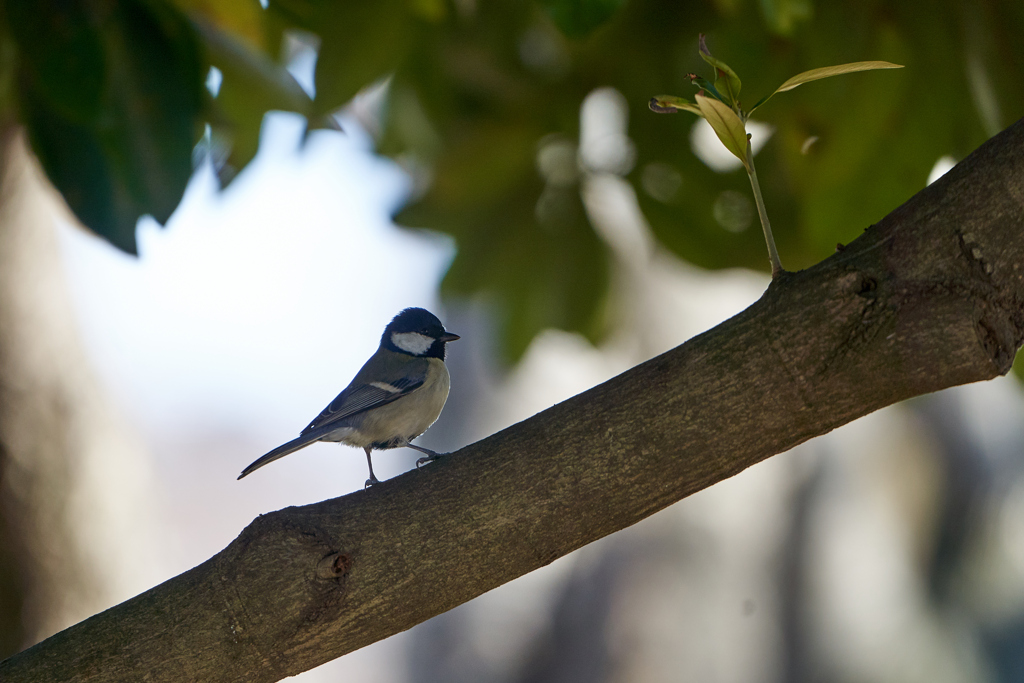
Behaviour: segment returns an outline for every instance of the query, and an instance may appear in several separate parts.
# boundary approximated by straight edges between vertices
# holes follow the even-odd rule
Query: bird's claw
[[[365,481],[364,486],[364,490],[367,489],[376,484],[378,484],[381,482],[375,477],[371,477]]]
[[[418,470],[422,464],[428,463],[441,458],[443,454],[437,454],[428,456],[418,458],[415,464]]]

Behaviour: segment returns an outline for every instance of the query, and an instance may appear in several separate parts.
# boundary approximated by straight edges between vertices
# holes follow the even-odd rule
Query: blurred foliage
[[[226,182],[253,156],[264,111],[281,108],[308,115],[313,128],[330,126],[328,116],[368,85],[390,78],[379,147],[429,181],[397,219],[405,225],[453,234],[459,252],[442,286],[445,293],[485,297],[497,306],[509,357],[518,357],[538,330],[552,325],[599,337],[610,262],[604,244],[593,229],[579,191],[591,174],[615,172],[631,183],[653,232],[667,249],[698,266],[767,268],[763,245],[747,200],[744,172],[715,173],[691,151],[692,117],[656,116],[646,106],[657,93],[693,93],[687,74],[699,71],[698,34],[745,79],[744,92],[765,94],[796,72],[846,62],[884,60],[906,65],[900,72],[855,74],[802,86],[754,117],[774,127],[773,137],[756,157],[782,260],[792,270],[817,262],[918,191],[940,155],[961,158],[1024,112],[1024,3],[1014,0],[988,2],[848,0],[716,0],[698,4],[659,0],[380,0],[374,3],[319,0],[269,0],[268,7],[238,0],[5,0],[0,55],[0,107],[20,117],[50,178],[83,222],[124,250],[134,251],[134,221],[143,213],[165,221],[184,191],[197,142],[215,158]],[[628,102],[632,163],[619,168],[590,168],[576,162],[582,100],[599,87],[614,87]],[[282,45],[290,36],[318,46],[314,99],[303,93],[284,67]],[[570,159],[569,170],[545,172],[543,155]],[[204,87],[210,65],[224,77],[215,98]]]
[[[567,36],[574,38],[584,38],[595,29],[610,19],[621,6],[625,4],[625,0],[539,0],[541,5],[546,9],[555,25]]]
[[[6,41],[13,39],[18,51],[4,50],[9,59],[0,69],[16,69],[17,107],[35,151],[51,180],[84,224],[94,228],[120,248],[135,252],[135,224],[140,214],[148,213],[164,222],[175,209],[192,170],[191,149],[195,143],[203,73],[198,48],[188,22],[174,10],[156,3],[95,3],[42,0],[34,3],[10,0],[5,4]]]

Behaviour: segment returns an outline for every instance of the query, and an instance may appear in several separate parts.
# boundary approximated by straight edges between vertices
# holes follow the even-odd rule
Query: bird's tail
[[[318,440],[323,434],[318,431],[305,434],[274,449],[261,457],[252,463],[241,472],[237,479],[241,479],[256,470],[272,462],[306,446]]]

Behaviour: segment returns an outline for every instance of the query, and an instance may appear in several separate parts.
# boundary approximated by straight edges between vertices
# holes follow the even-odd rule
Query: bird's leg
[[[427,455],[427,457],[419,458],[416,462],[416,467],[418,468],[423,464],[436,460],[447,454],[440,454],[432,450],[409,443],[405,446],[418,451]]]
[[[364,485],[364,488],[368,488],[373,485],[380,483],[373,473],[371,455],[371,448],[367,446],[364,450],[366,454],[367,461],[369,469],[369,479],[367,479]]]

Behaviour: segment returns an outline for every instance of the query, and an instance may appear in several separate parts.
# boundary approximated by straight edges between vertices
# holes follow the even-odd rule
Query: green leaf
[[[128,193],[117,189],[117,183],[102,142],[92,129],[74,123],[64,117],[33,89],[25,89],[21,96],[22,117],[27,126],[29,140],[51,183],[59,190],[79,221],[123,251],[136,254],[135,229],[138,214],[128,210],[123,199]]]
[[[675,113],[678,111],[687,111],[695,114],[699,116],[703,116],[703,114],[698,106],[694,103],[680,97],[665,95],[652,97],[649,103],[649,108],[658,113]]]
[[[264,20],[267,42],[281,39],[290,31],[297,29],[315,34],[320,40],[314,73],[315,89],[311,127],[323,127],[326,116],[341,108],[363,89],[391,75],[401,64],[415,43],[417,27],[422,27],[426,18],[431,17],[435,23],[444,18],[444,3],[403,0],[378,0],[374,2],[337,2],[333,0],[268,0]]]
[[[315,69],[314,114],[326,115],[348,103],[360,90],[389,75],[401,64],[413,42],[416,19],[413,13],[414,4],[404,0],[377,0],[376,2],[316,3],[317,12],[307,27],[321,36],[321,44]],[[281,3],[271,3],[270,9]]]
[[[717,99],[731,105],[727,98],[720,93],[713,84],[697,74],[691,73],[686,75],[690,81],[700,89],[705,90]]]
[[[22,77],[49,106],[59,110],[63,117],[82,123],[92,120],[98,115],[108,71],[100,31],[93,25],[88,8],[82,2],[62,2],[58,0],[44,0],[36,3],[10,1],[6,3],[6,19],[20,52]]]
[[[699,52],[704,61],[714,67],[716,72],[715,88],[723,97],[718,97],[732,106],[738,106],[741,82],[736,72],[724,62],[712,56],[706,45],[704,33],[699,35]]]
[[[804,83],[843,74],[870,70],[903,68],[903,65],[882,61],[863,61],[834,66],[818,68],[807,71],[790,78],[778,88],[775,92],[783,92],[791,90]]]
[[[552,20],[562,33],[571,38],[583,38],[605,23],[625,4],[625,0],[539,0],[540,4],[545,8]]]
[[[711,126],[726,148],[738,158],[749,171],[747,156],[747,136],[744,125],[737,114],[728,105],[713,98],[698,94],[696,100],[702,114]]]
[[[499,328],[496,334],[504,359],[515,363],[542,329],[555,327],[579,332],[594,341],[601,337],[601,313],[608,289],[608,254],[590,223],[577,184],[557,185],[544,182],[536,167],[536,150],[543,131],[511,123],[463,130],[460,137],[437,162],[432,190],[418,202],[404,209],[395,217],[398,224],[447,232],[457,239],[458,253],[442,284],[442,294],[461,297],[481,296],[492,305]],[[487,224],[479,222],[487,215]]]
[[[871,70],[903,68],[903,65],[896,64],[884,61],[863,61],[834,66],[818,68],[803,72],[792,77],[786,81],[774,91],[755,104],[750,110],[751,112],[769,100],[775,94],[791,90],[805,83],[843,74]]]
[[[40,71],[26,63],[21,73],[19,99],[29,138],[47,174],[84,225],[126,252],[136,253],[135,228],[139,216],[149,214],[164,223],[179,203],[192,171],[192,150],[198,138],[203,74],[198,46],[189,23],[173,9],[164,5],[125,1],[99,9],[91,3],[53,3],[61,8],[78,8],[79,13],[65,18],[84,21],[102,47],[105,78],[93,117],[82,117],[89,109],[52,98],[51,87],[40,82]],[[75,62],[75,54],[64,54],[64,58]]]
[[[210,123],[218,134],[226,138],[230,146],[230,153],[223,168],[218,170],[223,184],[227,184],[256,155],[262,122],[266,112],[275,110],[296,112],[308,116],[312,108],[312,100],[284,67],[272,60],[263,52],[253,50],[237,38],[204,21],[194,20],[193,25],[203,42],[209,62],[220,70],[223,78],[217,97],[210,104],[212,110]]]

